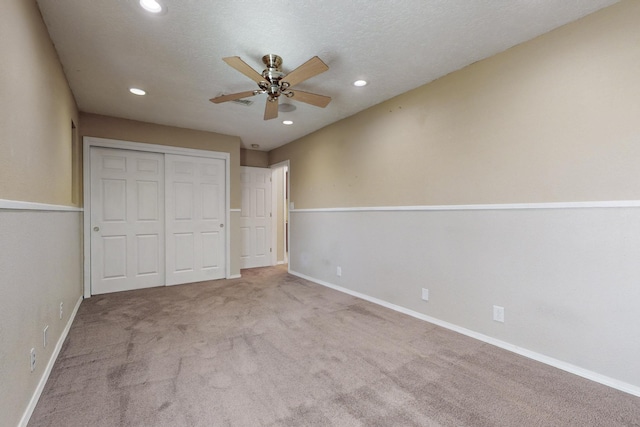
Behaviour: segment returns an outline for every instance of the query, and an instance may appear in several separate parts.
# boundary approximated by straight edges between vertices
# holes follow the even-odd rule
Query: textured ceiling
[[[151,16],[140,8],[137,0],[37,0],[81,111],[239,136],[246,148],[258,143],[261,150],[270,150],[390,98],[612,4],[618,0],[331,0],[316,1],[282,0],[261,1],[253,0],[163,0],[169,11],[161,16]],[[250,98],[254,103],[249,107],[233,103],[213,104],[208,100],[218,95],[253,90],[257,84],[223,62],[222,57],[239,56],[260,73],[264,67],[260,58],[269,52],[283,56],[285,73],[317,54],[331,69],[298,85],[298,89],[331,96],[333,101],[323,109],[292,101],[298,107],[294,112],[280,113],[279,119],[263,121],[265,94]],[[136,97],[127,91],[132,86],[146,89],[148,96]],[[358,89],[351,84],[355,79],[366,79],[370,85]],[[283,119],[294,120],[293,126],[283,126]]]

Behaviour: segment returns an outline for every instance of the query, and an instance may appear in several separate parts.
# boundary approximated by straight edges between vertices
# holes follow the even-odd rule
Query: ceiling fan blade
[[[210,99],[210,101],[216,104],[234,100],[248,97],[256,95],[254,91],[247,91],[245,92],[225,95],[219,96],[215,98]]]
[[[265,78],[259,73],[237,56],[222,58],[226,63],[235,69],[251,79],[257,83],[265,81]]]
[[[278,98],[274,98],[273,102],[268,98],[266,102],[265,112],[264,116],[264,120],[268,120],[273,119],[278,117]]]
[[[294,70],[284,77],[282,79],[283,82],[288,82],[292,86],[293,86],[319,74],[328,70],[329,68],[319,57],[315,56]]]
[[[331,100],[331,97],[326,96],[297,90],[292,90],[293,95],[292,99],[296,101],[300,101],[319,107],[323,108],[327,106]]]

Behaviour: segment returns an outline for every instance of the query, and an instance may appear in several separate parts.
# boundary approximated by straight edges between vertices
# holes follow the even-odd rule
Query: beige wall
[[[77,199],[72,192],[72,121],[78,124],[78,114],[74,99],[34,0],[3,0],[0,19],[0,114],[0,199],[14,200],[66,205],[77,205]]]
[[[240,155],[241,157],[241,166],[260,167],[265,168],[269,167],[269,158],[267,152],[255,150],[241,149]]]
[[[239,137],[215,133],[161,125],[87,113],[81,113],[80,117],[81,123],[80,133],[82,137],[87,136],[180,147],[230,153],[231,198],[231,209],[239,209],[241,204],[240,169],[240,145],[241,141]]]
[[[640,1],[624,1],[618,4],[376,106],[271,152],[270,164],[290,158],[292,199],[296,208],[579,201],[640,199],[640,78]],[[366,90],[375,91],[375,82]]]
[[[81,278],[82,274],[80,229],[82,213],[75,211],[61,211],[0,208],[0,424],[10,426],[18,425],[52,358],[73,310],[82,294]],[[0,17],[0,199],[70,206],[79,204],[79,188],[73,176],[78,177],[78,163],[73,164],[73,157],[79,153],[72,145],[72,120],[78,125],[78,110],[55,51],[34,0],[4,0]],[[31,348],[36,349],[36,367],[32,373],[29,368],[29,353]],[[43,328],[49,326],[47,347],[43,342]],[[62,301],[64,305],[63,318],[59,319],[59,306]]]
[[[477,207],[405,209],[401,206],[635,200],[640,200],[640,25],[640,0],[627,0],[355,115],[269,153],[271,164],[290,159],[291,213],[290,269],[293,273],[412,313],[494,344],[640,396],[640,366],[635,361],[640,353],[636,324],[640,274],[636,264],[640,254],[640,208],[618,203],[540,206],[536,205]],[[492,321],[492,305],[505,307],[505,323]],[[321,209],[380,206],[386,209]],[[421,300],[421,289],[429,289],[429,302]]]

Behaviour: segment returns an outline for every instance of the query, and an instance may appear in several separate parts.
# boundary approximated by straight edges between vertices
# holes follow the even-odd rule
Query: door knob
[[[224,224],[220,224],[220,228],[223,228],[224,226]]]
[[[94,228],[93,226],[93,231],[96,232],[97,232],[101,229],[97,226],[95,226]]]

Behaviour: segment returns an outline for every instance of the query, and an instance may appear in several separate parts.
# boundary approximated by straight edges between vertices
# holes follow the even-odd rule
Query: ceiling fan
[[[262,94],[268,94],[264,116],[264,120],[270,120],[278,117],[278,107],[279,97],[283,96],[312,105],[323,108],[329,104],[331,98],[327,96],[291,89],[295,85],[330,69],[319,57],[315,56],[288,74],[283,73],[281,68],[282,59],[279,55],[269,54],[262,57],[263,62],[267,68],[261,74],[256,71],[238,56],[223,58],[226,63],[254,81],[258,84],[259,89],[255,90],[220,96],[209,100],[216,104]]]

